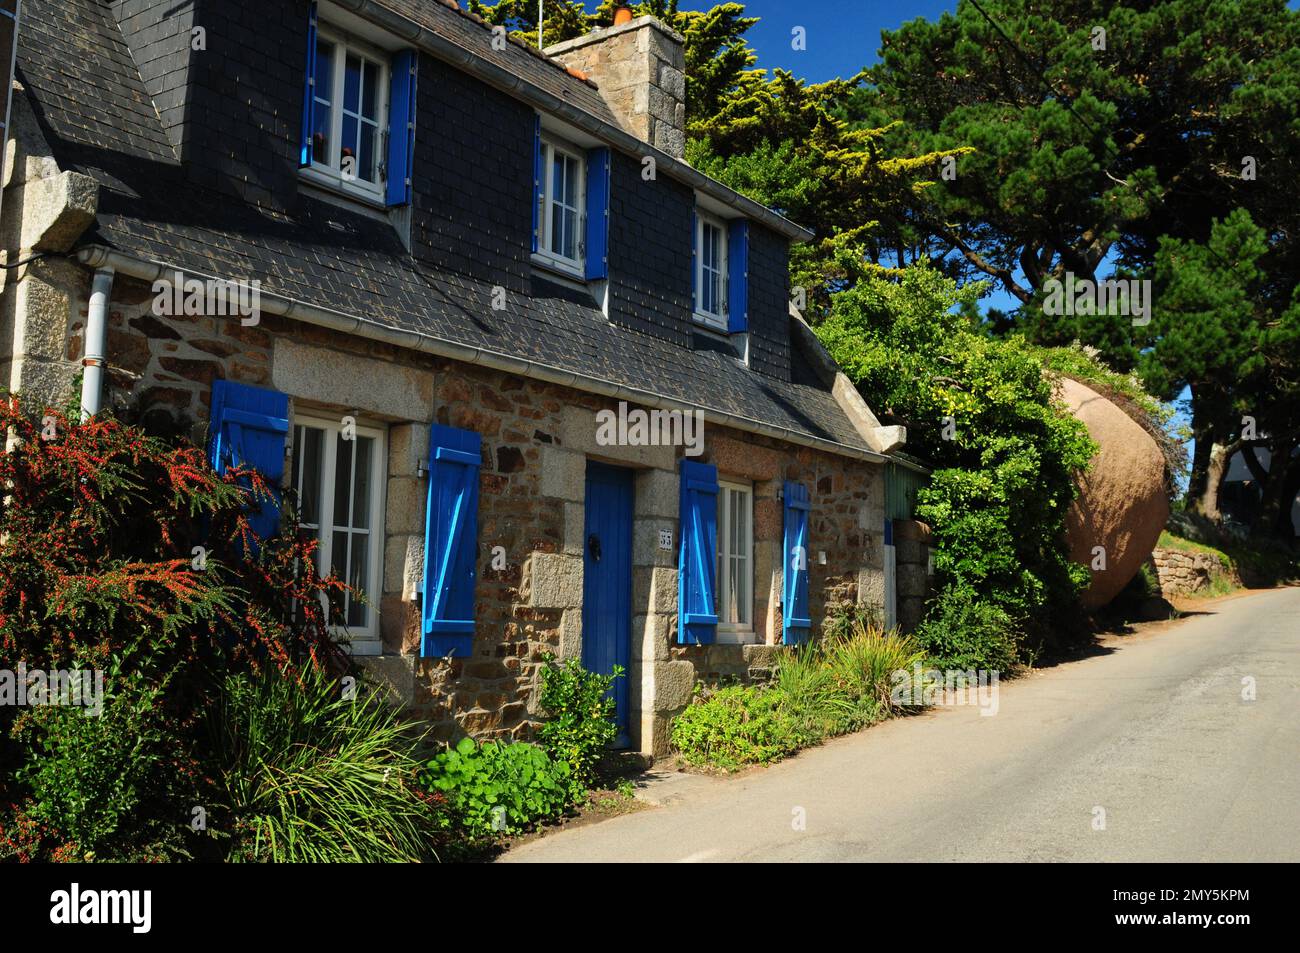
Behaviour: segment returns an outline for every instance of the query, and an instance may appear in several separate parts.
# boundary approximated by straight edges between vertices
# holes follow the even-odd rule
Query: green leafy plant
[[[558,816],[571,804],[572,779],[569,765],[563,761],[552,760],[542,748],[525,742],[506,744],[491,741],[478,744],[469,738],[462,738],[455,747],[437,753],[420,774],[420,783],[427,790],[441,793],[447,800],[455,822],[471,838],[490,838],[500,834],[520,833],[540,821]]]
[[[218,826],[234,829],[227,855],[231,861],[311,862],[405,862],[432,858],[434,846],[448,826],[448,819],[414,784],[420,766],[414,754],[418,740],[381,695],[363,690],[348,698],[337,679],[310,667],[292,676],[269,670],[261,676],[229,675],[208,721],[221,762],[225,823],[218,817]]]
[[[671,732],[672,746],[688,764],[713,767],[732,772],[748,765],[774,762],[817,740],[807,735],[807,724],[792,707],[780,689],[766,686],[728,686],[700,698],[674,719]]]
[[[1008,614],[996,605],[980,598],[968,587],[953,587],[942,593],[915,634],[918,641],[937,668],[963,670],[976,669],[1004,672],[1011,671],[1024,654],[1023,647],[1018,643],[1016,627]]]
[[[27,815],[76,844],[75,856],[119,860],[155,860],[188,855],[181,835],[189,819],[185,805],[192,801],[193,780],[175,775],[168,752],[169,722],[156,716],[165,691],[139,673],[126,674],[114,669],[108,673],[98,713],[85,707],[39,707],[18,724],[17,738],[31,742],[30,755],[15,777],[32,793]]]
[[[548,717],[538,730],[538,739],[551,758],[568,764],[576,800],[596,781],[596,766],[600,757],[617,736],[616,709],[612,691],[615,680],[625,675],[622,666],[615,666],[613,675],[605,676],[588,671],[572,658],[558,665],[552,656],[544,659],[540,705]]]

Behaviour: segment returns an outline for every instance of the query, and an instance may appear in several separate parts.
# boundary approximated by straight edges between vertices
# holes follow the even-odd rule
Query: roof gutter
[[[638,157],[653,156],[656,166],[678,181],[704,193],[751,219],[795,242],[805,242],[813,239],[813,232],[794,223],[763,205],[733,190],[631,134],[526,81],[516,74],[454,43],[437,33],[371,0],[331,0],[336,4],[395,35],[437,58],[449,63],[544,112],[557,116],[623,152]]]
[[[325,308],[296,299],[261,291],[259,297],[261,310],[296,321],[522,377],[571,388],[656,409],[700,412],[709,423],[872,463],[897,462],[889,456],[739,415],[722,412],[629,386],[421,332],[399,328]],[[95,269],[112,268],[116,273],[151,283],[178,273],[203,280],[228,280],[177,266],[145,260],[98,244],[80,248],[75,254],[79,263]]]

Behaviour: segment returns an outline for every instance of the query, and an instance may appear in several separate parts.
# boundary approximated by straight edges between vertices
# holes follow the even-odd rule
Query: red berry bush
[[[103,707],[98,717],[68,706],[19,704],[0,689],[0,859],[149,859],[226,854],[213,830],[220,825],[222,779],[210,745],[204,714],[220,707],[222,687],[231,677],[289,676],[306,668],[340,675],[348,663],[329,633],[346,585],[314,570],[315,540],[291,524],[273,540],[256,540],[247,511],[270,499],[271,487],[253,470],[216,474],[200,448],[147,435],[141,429],[104,416],[80,423],[53,409],[32,417],[13,395],[0,397],[0,429],[8,436],[0,461],[0,673],[12,689],[19,670],[103,672]]]

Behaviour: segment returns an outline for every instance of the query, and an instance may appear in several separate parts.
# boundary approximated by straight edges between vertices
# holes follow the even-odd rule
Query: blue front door
[[[611,673],[615,665],[621,666],[625,674],[615,682],[614,689],[619,730],[616,747],[630,747],[629,723],[629,680],[631,612],[633,489],[632,471],[589,461],[586,473],[583,625],[582,638],[582,664],[587,670],[604,674]]]

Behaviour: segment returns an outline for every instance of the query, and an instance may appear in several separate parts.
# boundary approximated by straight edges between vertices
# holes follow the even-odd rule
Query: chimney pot
[[[633,13],[630,7],[626,5],[621,5],[615,8],[613,26],[621,26],[631,22],[633,18]]]

